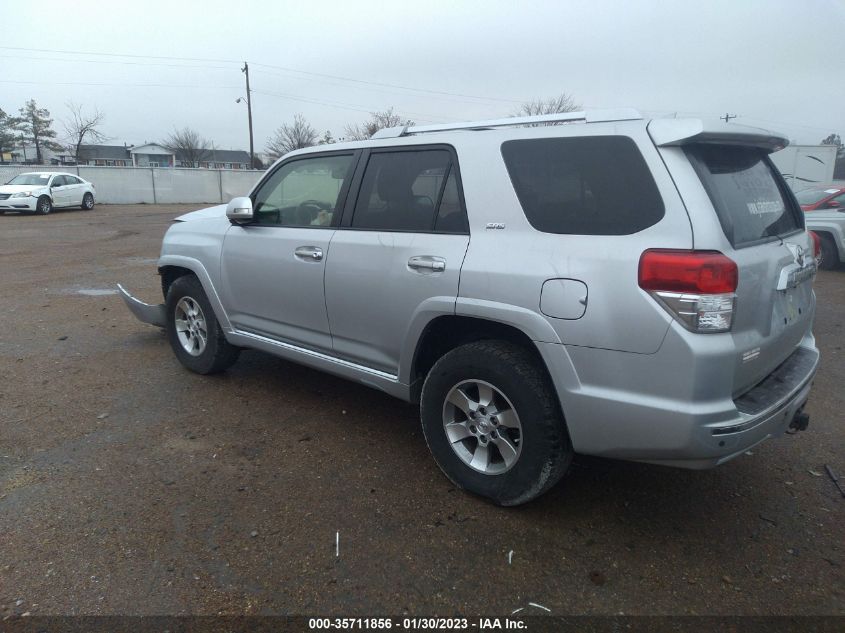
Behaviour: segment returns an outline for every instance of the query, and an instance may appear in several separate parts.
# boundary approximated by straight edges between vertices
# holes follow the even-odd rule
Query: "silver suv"
[[[314,147],[289,153],[271,167],[247,197],[177,218],[166,234],[158,264],[166,303],[146,305],[123,291],[127,304],[140,319],[165,328],[176,357],[189,369],[204,374],[222,371],[234,363],[241,348],[254,348],[365,384],[419,405],[425,438],[439,466],[455,485],[504,505],[521,504],[545,492],[563,476],[575,452],[699,469],[722,464],[768,438],[807,427],[804,409],[819,359],[811,329],[815,307],[813,246],[800,207],[767,156],[788,140],[760,129],[688,119],[643,119],[636,111],[620,110],[381,130],[369,141]]]

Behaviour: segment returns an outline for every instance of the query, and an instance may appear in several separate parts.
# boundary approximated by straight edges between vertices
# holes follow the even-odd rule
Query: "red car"
[[[845,208],[845,186],[837,185],[828,185],[826,186],[816,186],[796,192],[796,197],[803,210],[806,212],[827,209],[836,209]]]

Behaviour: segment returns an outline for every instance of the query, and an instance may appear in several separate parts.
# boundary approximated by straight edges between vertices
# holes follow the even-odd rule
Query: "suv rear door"
[[[720,251],[736,262],[739,274],[732,328],[734,373],[733,384],[734,395],[740,394],[762,380],[791,354],[811,329],[815,303],[811,282],[815,270],[812,241],[804,229],[804,217],[797,202],[768,156],[773,138],[731,135],[700,136],[678,146],[660,148],[685,201],[693,228],[695,249]]]
[[[439,145],[371,150],[364,155],[352,191],[341,226],[332,238],[325,276],[326,301],[335,355],[370,368],[397,375],[402,348],[410,329],[433,313],[454,312],[461,267],[469,241],[469,237],[455,151],[450,147]]]

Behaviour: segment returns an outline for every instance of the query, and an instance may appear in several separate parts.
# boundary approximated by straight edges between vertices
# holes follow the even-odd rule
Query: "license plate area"
[[[797,323],[804,321],[809,318],[812,305],[812,286],[808,281],[793,287],[776,291],[773,309],[771,328],[773,334],[784,330]]]

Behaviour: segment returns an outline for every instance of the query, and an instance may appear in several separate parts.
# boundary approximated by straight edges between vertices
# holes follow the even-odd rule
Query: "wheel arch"
[[[168,255],[159,259],[158,270],[161,277],[162,291],[166,302],[167,293],[172,283],[184,275],[191,274],[197,277],[214,311],[215,315],[223,330],[227,334],[233,331],[230,322],[215,288],[207,271],[201,262],[195,259],[182,256]]]
[[[481,340],[504,340],[523,347],[534,357],[553,385],[562,411],[564,407],[561,397],[561,390],[572,381],[577,382],[574,371],[562,344],[539,343],[522,329],[512,324],[476,316],[454,315],[440,315],[429,321],[418,339],[410,365],[409,373],[410,399],[414,402],[419,401],[422,385],[426,376],[437,360],[445,354],[458,346]]]

